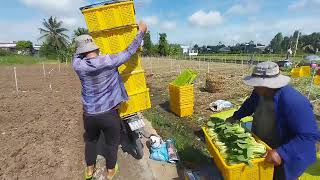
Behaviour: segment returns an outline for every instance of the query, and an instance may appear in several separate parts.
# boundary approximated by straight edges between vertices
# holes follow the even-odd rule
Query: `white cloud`
[[[288,5],[288,10],[293,11],[302,10],[304,8],[309,7],[311,9],[316,8],[314,9],[319,9],[320,7],[320,0],[297,0],[292,3]]]
[[[149,16],[142,18],[147,24],[147,25],[152,26],[153,25],[157,25],[158,23],[158,17],[156,16]]]
[[[233,5],[232,7],[228,9],[226,13],[229,14],[246,14],[255,13],[259,11],[260,9],[260,4],[256,1],[248,1],[250,0],[243,2],[245,3],[237,4]]]
[[[172,21],[164,21],[163,23],[162,21],[161,28],[162,28],[166,30],[172,30],[176,28],[176,22]]]
[[[191,24],[196,25],[201,27],[205,27],[214,26],[222,23],[223,22],[223,18],[220,12],[218,11],[210,11],[207,13],[202,10],[199,10],[189,17],[188,19]]]
[[[293,34],[295,30],[301,30],[303,34],[309,34],[313,32],[318,32],[320,28],[320,24],[317,17],[305,16],[307,17],[289,18],[283,18],[279,19],[267,18],[263,19],[259,18],[254,22],[250,21],[238,24],[239,23],[226,23],[222,26],[218,26],[214,28],[191,28],[178,26],[176,31],[167,32],[170,42],[175,42],[183,44],[189,44],[193,41],[200,45],[216,45],[220,41],[229,45],[235,44],[239,42],[248,42],[252,40],[257,43],[261,43],[267,45],[269,44],[271,39],[277,34],[275,33],[282,32],[284,36],[289,36]],[[186,34],[189,36],[184,36]]]
[[[294,2],[288,6],[288,10],[298,10],[305,7],[306,6],[308,1],[306,0],[299,0]]]
[[[74,12],[79,10],[78,8],[86,4],[84,0],[20,0],[22,3],[29,7],[36,8],[43,11],[44,12],[53,13],[57,13],[70,14]]]
[[[57,17],[57,20],[62,21],[65,28],[68,28],[72,33],[72,30],[78,27],[85,27],[84,19],[83,16],[80,11],[79,8],[87,4],[86,0],[20,0],[25,6],[36,9],[43,13],[43,18],[42,18],[38,20],[40,21],[44,18],[46,18],[46,19],[50,16]]]

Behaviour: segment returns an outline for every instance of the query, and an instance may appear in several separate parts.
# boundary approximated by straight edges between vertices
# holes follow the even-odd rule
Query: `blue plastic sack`
[[[158,161],[166,161],[166,163],[169,159],[168,153],[167,150],[166,143],[163,143],[159,146],[161,147],[156,148],[152,148],[151,146],[151,150],[150,159],[152,159]]]

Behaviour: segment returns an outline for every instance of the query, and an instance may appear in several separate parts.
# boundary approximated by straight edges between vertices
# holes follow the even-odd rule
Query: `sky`
[[[320,32],[320,0],[231,0],[135,0],[136,15],[138,20],[144,20],[148,25],[153,42],[158,42],[158,33],[166,33],[168,38],[169,43],[175,43],[187,45],[214,45],[220,42],[228,45],[232,45],[239,42],[248,42],[252,40],[257,43],[262,43],[267,45],[277,32],[281,32],[285,35],[292,35],[295,30],[299,30],[304,34],[308,34],[314,32]],[[72,31],[78,27],[87,27],[79,8],[93,3],[102,2],[95,0],[0,0],[1,4],[0,9],[0,42],[6,42],[22,40],[29,40],[36,44],[41,44],[39,28],[43,20],[53,16],[64,22],[64,26],[70,30],[68,35],[72,36]]]

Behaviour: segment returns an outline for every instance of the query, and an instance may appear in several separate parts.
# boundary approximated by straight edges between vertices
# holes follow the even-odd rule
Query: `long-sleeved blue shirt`
[[[97,114],[108,111],[116,106],[120,103],[128,100],[128,96],[121,78],[118,71],[118,67],[127,61],[137,50],[141,44],[143,37],[144,33],[140,31],[139,32],[133,41],[126,50],[117,54],[111,55],[99,56],[95,58],[87,59],[89,58],[81,58],[76,54],[73,60],[73,67],[80,79],[82,87],[82,101],[84,113],[89,114]]]
[[[320,136],[318,130],[317,125],[312,106],[306,97],[301,94],[290,86],[286,86],[277,90],[273,98],[274,102],[276,118],[276,126],[280,136],[281,146],[276,149],[283,161],[286,178],[288,180],[292,180],[298,178],[306,169],[311,164],[316,161],[316,148],[315,146],[316,142],[320,140]],[[254,113],[259,102],[259,96],[254,90],[251,95],[244,103],[238,111],[234,113],[234,116],[237,120],[247,116],[250,116]]]

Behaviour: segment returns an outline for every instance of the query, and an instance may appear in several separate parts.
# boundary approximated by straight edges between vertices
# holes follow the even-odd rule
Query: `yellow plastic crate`
[[[172,101],[176,103],[176,104],[183,103],[187,103],[189,102],[193,104],[194,102],[194,87],[193,85],[183,86],[176,86],[172,84],[169,84],[169,91],[170,101]]]
[[[120,2],[105,4],[107,3],[102,3],[85,7],[81,8],[81,10],[85,18],[89,31],[92,32],[109,29],[129,25],[136,24],[136,21],[134,5],[133,1],[128,1],[126,2]]]
[[[272,180],[273,178],[274,167],[272,163],[267,163],[264,158],[259,158],[252,160],[251,161],[253,165],[253,167],[249,167],[249,166],[243,163],[232,165],[227,165],[223,157],[221,156],[219,151],[215,144],[212,141],[207,133],[206,129],[204,126],[202,129],[205,135],[205,139],[207,146],[208,150],[213,158],[218,168],[221,172],[225,180]],[[255,136],[253,137],[258,141],[256,142],[262,143],[266,146],[268,150],[272,149],[264,143]]]
[[[193,103],[192,105],[178,106],[179,105],[170,104],[170,107],[171,111],[180,117],[184,117],[192,115],[194,110]]]
[[[311,70],[310,66],[301,66],[300,69],[300,77],[307,77],[311,75]]]
[[[218,112],[211,115],[210,117],[214,117],[222,119],[224,119],[224,120],[228,118],[233,116],[234,112],[238,111],[236,110],[238,109],[232,108],[230,109],[229,109],[225,111]],[[240,120],[243,122],[250,122],[254,119],[253,118],[252,116],[248,116],[243,118]]]
[[[149,89],[144,89],[146,90],[139,91],[132,93],[128,93],[129,97],[129,101],[125,102],[120,105],[119,111],[118,111],[121,117],[125,117],[147,109],[151,108],[151,105],[149,93]]]
[[[295,78],[300,77],[300,68],[293,68],[290,73],[291,77]]]
[[[314,79],[314,84],[316,85],[320,85],[320,75],[316,75]]]
[[[137,53],[131,57],[130,60],[129,60],[124,64],[119,67],[118,70],[120,73],[121,74],[126,74],[130,73],[134,71],[139,71],[143,70],[142,67],[141,58],[139,54]]]
[[[97,33],[92,33],[92,38],[93,36],[94,41],[100,49],[101,53],[104,54],[115,54],[119,53],[127,48],[132,42],[136,36],[138,32],[138,30],[137,26],[125,26],[127,27],[123,27],[115,29],[103,31],[95,32]]]
[[[307,168],[307,169],[299,178],[299,180],[320,180],[320,153],[318,153],[317,156],[317,160],[314,164]]]
[[[128,93],[135,92],[148,89],[147,88],[146,85],[146,81],[144,71],[140,70],[142,71],[134,71],[128,74],[121,74],[121,77],[124,83],[124,85]]]

